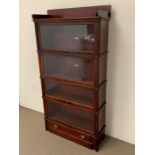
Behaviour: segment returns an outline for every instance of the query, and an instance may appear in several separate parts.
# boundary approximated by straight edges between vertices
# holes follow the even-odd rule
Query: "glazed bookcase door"
[[[107,54],[103,54],[99,57],[98,61],[99,65],[99,77],[98,75],[99,79],[98,77],[98,83],[100,84],[104,82],[105,80],[106,82],[106,78],[107,66]]]
[[[95,106],[95,90],[86,88],[84,87],[75,86],[73,85],[64,83],[59,81],[51,80],[45,79],[47,80],[43,80],[44,86],[44,91],[45,97],[52,99],[61,101],[66,103],[70,105],[71,104],[87,108],[93,109]]]
[[[75,57],[71,56],[66,56],[58,55],[60,56],[49,54],[43,54],[42,60],[43,62],[43,76],[46,77],[52,77],[54,78],[67,80],[80,82],[83,83],[93,85],[96,83],[96,68],[97,60],[92,58]]]
[[[100,132],[105,126],[105,114],[106,110],[105,112],[106,108],[106,104],[103,104],[101,108],[99,109],[98,114],[98,132]]]
[[[56,23],[42,23],[38,24],[39,28],[38,27],[40,42],[39,47],[41,51],[51,51],[70,52],[77,53],[75,52],[88,53],[94,53],[96,46],[95,41],[96,43],[96,25],[93,23],[88,23],[90,24],[84,23],[83,25],[80,21],[80,23]]]
[[[90,132],[94,133],[94,125],[95,115],[92,111],[84,110],[79,108],[73,107],[75,106],[65,105],[60,102],[50,101],[48,101],[46,99],[45,104],[47,110],[46,112],[47,118],[61,122],[71,126],[77,128]]]
[[[97,92],[98,96],[98,108],[99,108],[104,104],[106,103],[106,83],[104,83],[101,85],[100,86],[98,89],[98,94]]]

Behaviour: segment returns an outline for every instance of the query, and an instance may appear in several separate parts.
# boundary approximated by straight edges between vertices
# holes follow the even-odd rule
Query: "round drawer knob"
[[[84,135],[80,135],[80,139],[82,140],[86,138],[85,137]]]
[[[56,125],[53,125],[53,128],[56,128],[54,129],[58,128],[58,125],[54,124]]]

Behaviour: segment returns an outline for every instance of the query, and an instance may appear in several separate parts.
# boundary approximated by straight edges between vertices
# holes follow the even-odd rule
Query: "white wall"
[[[47,9],[74,7],[88,6],[99,5],[112,4],[112,17],[110,22],[109,41],[109,52],[110,50],[108,61],[108,74],[107,103],[107,110],[106,125],[107,123],[106,133],[109,135],[128,142],[134,143],[134,0],[80,0],[76,1],[70,0],[58,0],[54,1],[50,0],[20,0],[20,104],[25,107],[38,111],[43,112],[43,107],[39,75],[38,61],[37,57],[36,46],[35,33],[34,26],[32,21],[31,14],[35,14],[40,13],[45,14]]]

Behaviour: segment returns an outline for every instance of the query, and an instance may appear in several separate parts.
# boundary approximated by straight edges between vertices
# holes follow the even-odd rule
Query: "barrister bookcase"
[[[46,130],[77,143],[89,148],[92,149],[98,150],[99,145],[105,136],[105,121],[106,99],[106,81],[107,83],[106,75],[107,65],[108,43],[108,26],[111,15],[111,5],[104,5],[102,6],[98,6],[74,8],[50,10],[47,11],[47,15],[33,14],[32,16],[35,26],[37,45],[37,50],[39,63],[42,92],[44,106],[45,122],[45,126]]]

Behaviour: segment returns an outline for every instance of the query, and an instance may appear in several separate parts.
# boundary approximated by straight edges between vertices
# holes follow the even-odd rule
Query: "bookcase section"
[[[103,6],[98,6],[74,8],[64,9],[48,10],[46,15],[34,14],[32,16],[35,25],[35,29],[37,45],[37,50],[40,74],[45,120],[45,129],[50,132],[70,140],[91,149],[98,151],[99,144],[105,139],[105,125],[106,97],[106,85],[107,79],[106,75],[107,67],[108,45],[108,28],[111,15],[111,5],[101,5]]]

